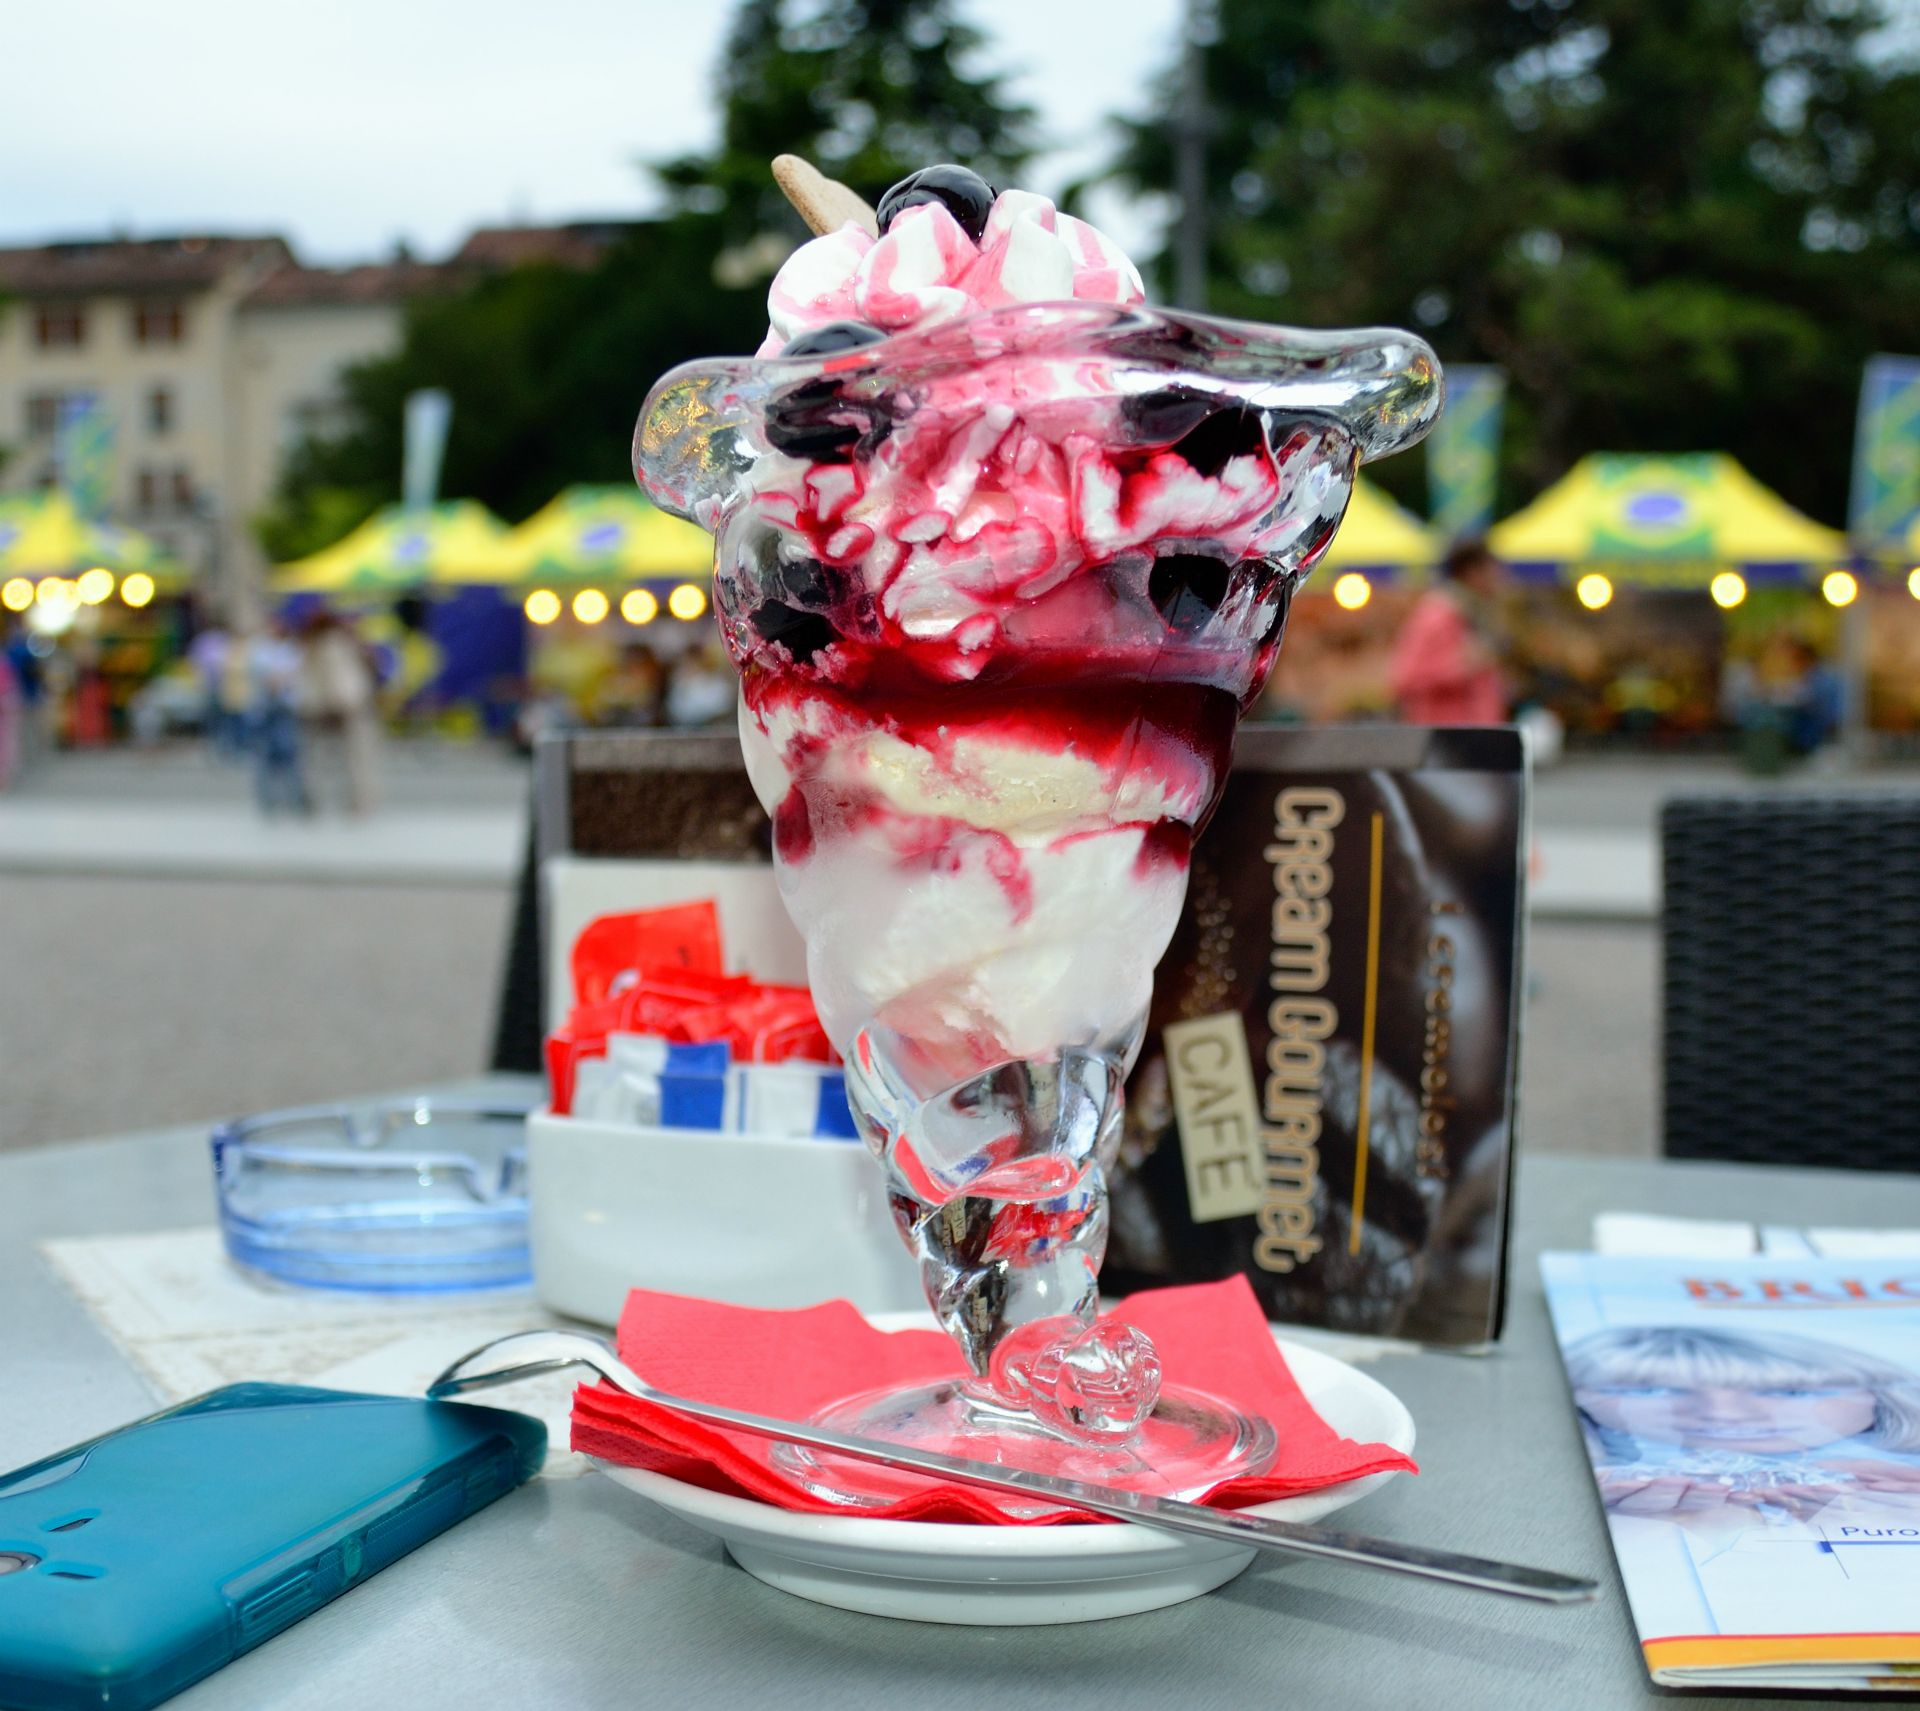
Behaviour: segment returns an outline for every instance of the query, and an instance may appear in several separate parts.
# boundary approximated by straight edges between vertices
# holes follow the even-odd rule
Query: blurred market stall
[[[580,485],[568,488],[510,533],[503,551],[515,581],[569,586],[675,580],[711,581],[712,539],[697,526],[659,511],[633,486]]]
[[[1489,533],[1489,544],[1520,585],[1512,620],[1516,692],[1551,708],[1576,735],[1682,741],[1768,726],[1842,652],[1838,612],[1860,593],[1845,536],[1796,511],[1724,453],[1676,455],[1594,454]]]
[[[432,587],[494,586],[511,579],[511,569],[499,551],[508,534],[507,526],[476,501],[458,500],[414,508],[396,505],[383,508],[332,546],[278,568],[271,589],[276,595],[317,594],[360,597],[396,594]]]
[[[86,517],[64,490],[54,488],[0,499],[0,640],[14,620],[24,633],[23,667],[30,665],[45,725],[54,740],[90,746],[110,740],[138,689],[179,652],[178,614],[165,596],[186,592],[186,574],[158,542],[140,532]]]
[[[119,580],[137,576],[135,605],[145,604],[157,589],[184,586],[184,573],[157,542],[139,531],[84,517],[64,491],[54,488],[35,493],[0,497],[0,587],[12,584],[16,579],[77,578],[96,568]],[[7,606],[19,611],[17,589]],[[99,604],[104,595],[85,604]]]
[[[1494,552],[1523,580],[1572,579],[1576,588],[1588,577],[1652,588],[1710,588],[1717,576],[1730,571],[1744,582],[1799,583],[1846,563],[1850,552],[1844,535],[1803,515],[1758,482],[1731,455],[1704,453],[1680,455],[1596,454],[1583,459],[1530,504],[1495,526],[1487,537]],[[1602,589],[1590,582],[1581,604],[1592,606]]]
[[[660,512],[633,486],[579,485],[566,489],[509,535],[501,549],[506,579],[518,590],[535,638],[528,669],[531,688],[553,718],[568,713],[598,723],[704,722],[732,712],[732,674],[719,655],[717,638],[708,622],[713,551],[711,537],[694,525]]]

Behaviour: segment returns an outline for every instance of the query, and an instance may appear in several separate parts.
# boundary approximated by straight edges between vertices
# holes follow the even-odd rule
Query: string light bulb
[[[1717,573],[1710,582],[1709,591],[1712,598],[1718,606],[1724,609],[1732,609],[1744,601],[1748,593],[1748,586],[1744,578],[1735,572],[1729,570]]]
[[[1579,577],[1575,587],[1575,594],[1582,606],[1591,611],[1598,611],[1610,603],[1614,593],[1613,583],[1605,576],[1595,571]]]

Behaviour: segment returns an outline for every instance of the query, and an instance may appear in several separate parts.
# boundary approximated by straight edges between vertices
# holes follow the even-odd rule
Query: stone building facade
[[[107,515],[158,537],[191,569],[197,583],[226,600],[258,587],[266,566],[251,525],[272,499],[288,451],[308,432],[338,422],[341,374],[351,365],[393,350],[402,336],[406,304],[423,292],[452,288],[485,272],[534,263],[587,267],[625,228],[617,223],[480,229],[445,263],[403,261],[338,269],[304,267],[281,236],[196,235],[51,243],[0,251],[0,493],[59,481],[59,424],[75,401],[90,400],[112,425]]]

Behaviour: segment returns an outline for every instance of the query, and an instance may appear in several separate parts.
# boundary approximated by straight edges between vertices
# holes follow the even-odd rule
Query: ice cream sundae
[[[856,216],[800,246],[772,281],[769,332],[756,357],[691,363],[653,389],[635,437],[635,471],[655,501],[716,533],[715,605],[742,681],[741,734],[753,785],[774,819],[780,887],[809,944],[811,982],[825,1029],[847,1058],[849,1095],[940,1318],[966,1351],[976,1381],[913,1405],[929,1436],[1022,1435],[1149,1462],[1257,1454],[1257,1430],[1168,1405],[1150,1343],[1090,1331],[1105,1233],[1104,1165],[1117,1142],[1121,1084],[1141,1039],[1154,969],[1181,911],[1190,846],[1217,800],[1238,720],[1262,687],[1280,643],[1291,593],[1333,537],[1359,462],[1416,441],[1438,412],[1440,372],[1424,343],[1398,332],[1305,333],[1146,309],[1139,273],[1110,239],[1038,194],[992,188],[963,167],[917,172],[886,193],[870,228]],[[848,1416],[874,1430],[873,1404]]]

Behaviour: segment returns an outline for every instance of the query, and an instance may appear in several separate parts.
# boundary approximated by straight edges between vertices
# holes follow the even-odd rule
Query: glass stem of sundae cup
[[[916,1047],[875,1025],[861,1031],[848,1055],[848,1096],[864,1134],[885,1165],[894,1221],[918,1262],[929,1305],[967,1359],[970,1375],[958,1381],[856,1396],[822,1413],[821,1425],[1039,1470],[1189,1496],[1266,1468],[1276,1447],[1270,1426],[1210,1397],[1164,1387],[1158,1354],[1145,1334],[1121,1322],[1097,1323],[1098,1276],[1107,1236],[1107,1169],[1119,1144],[1124,1078],[1145,1026],[1142,1014],[1118,1041],[998,1064],[923,1098],[911,1086]],[[844,1502],[886,1502],[907,1494],[912,1486],[884,1470],[851,1463],[824,1465],[804,1450],[788,1450],[781,1458],[815,1490]]]
[[[917,1261],[929,1304],[973,1371],[969,1394],[1007,1409],[1034,1409],[1034,1364],[1081,1339],[1096,1319],[1098,1276],[1107,1234],[1106,1169],[1119,1143],[1122,1065],[1098,1050],[1066,1049],[1043,1061],[1007,1061],[918,1102],[892,1069],[884,1036],[870,1027],[856,1040],[849,1078],[850,1098],[864,1132],[887,1169],[890,1200],[897,1226]],[[1159,1370],[1137,1333],[1129,1362],[1113,1367],[1097,1415],[1084,1421],[1090,1435],[1124,1431],[1150,1411],[1158,1389]],[[1055,1423],[1071,1431],[1082,1423],[1069,1415]]]

